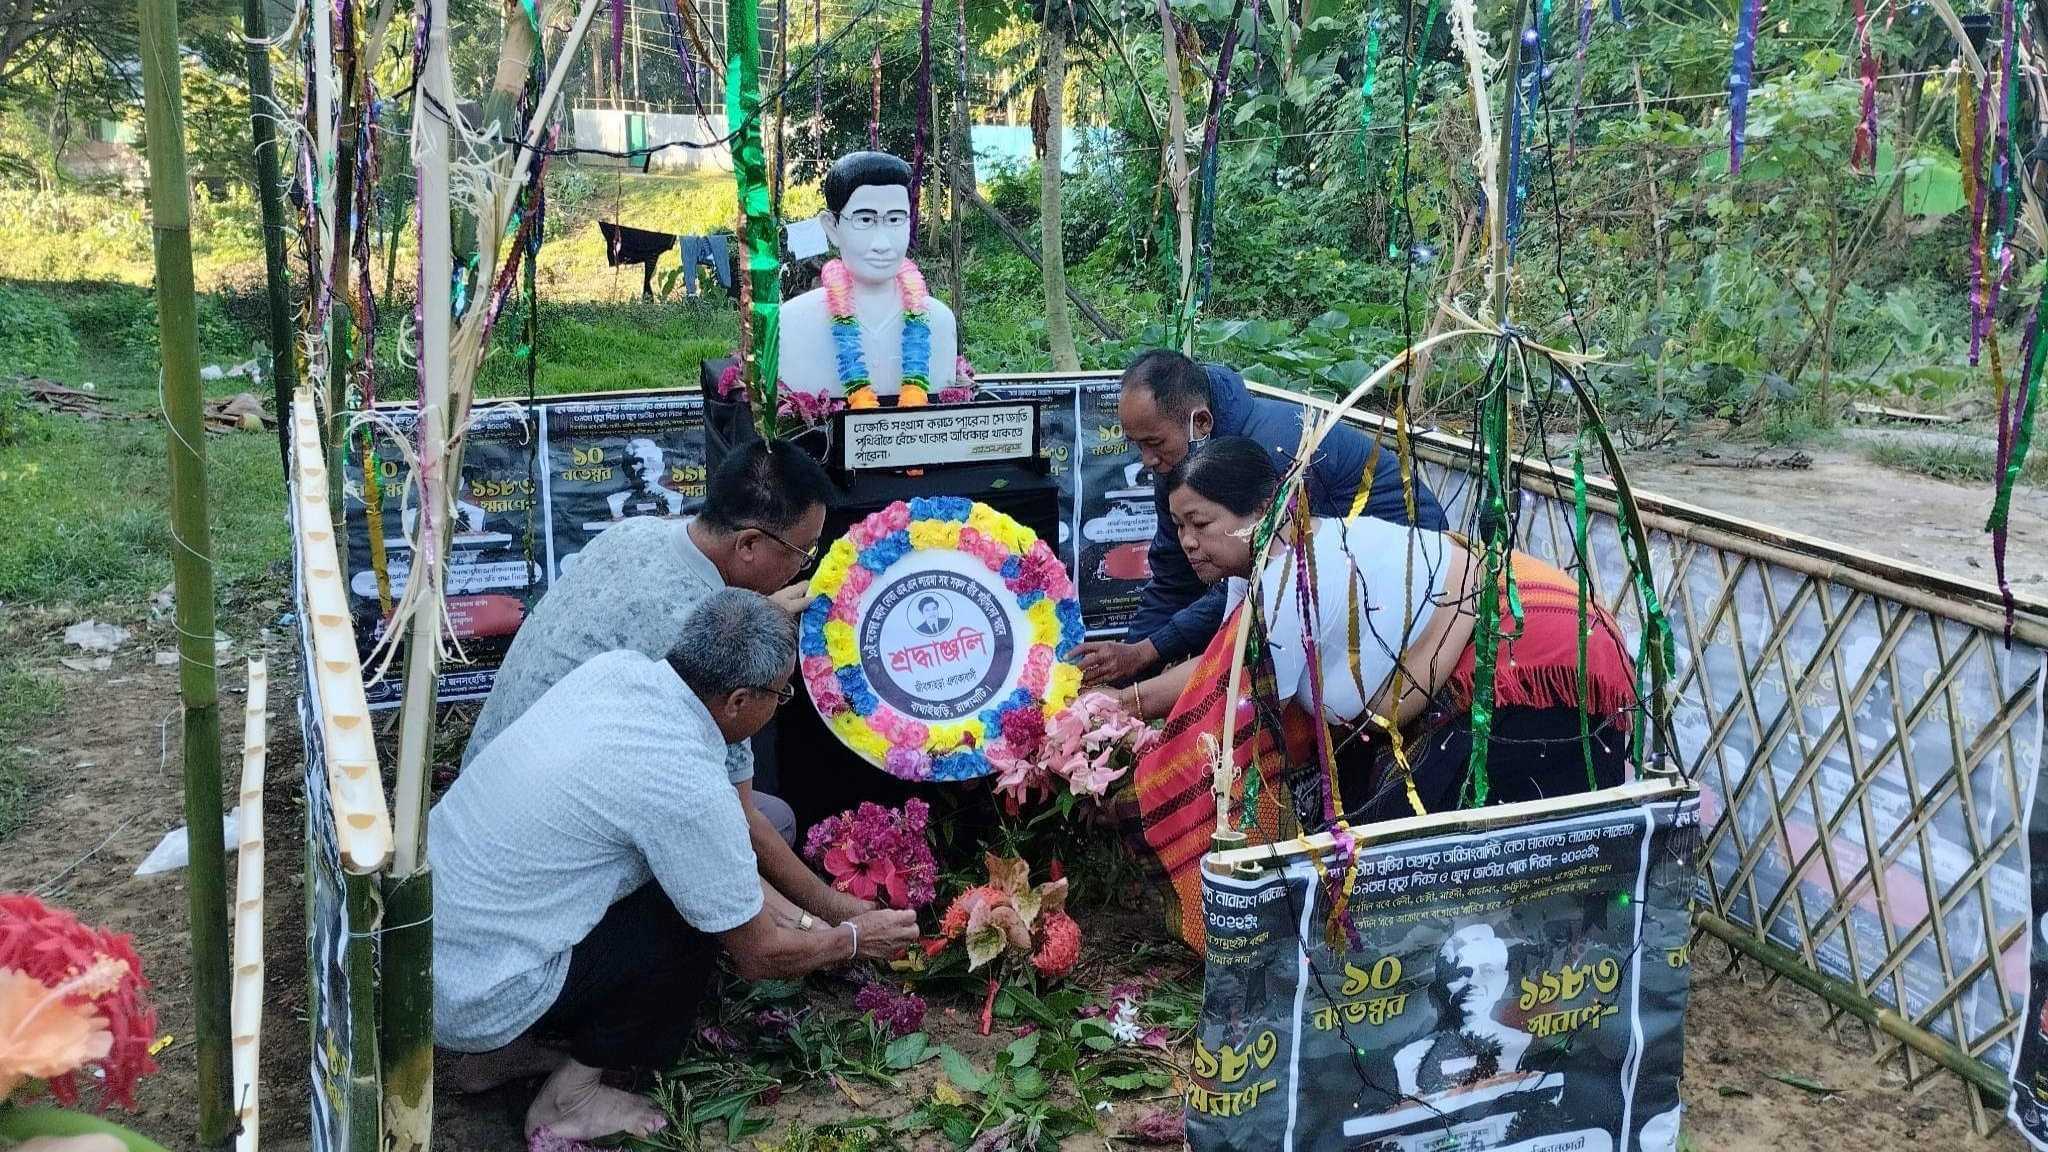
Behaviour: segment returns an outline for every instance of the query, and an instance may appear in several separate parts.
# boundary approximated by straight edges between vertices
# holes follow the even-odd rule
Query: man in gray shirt
[[[795,635],[789,614],[755,593],[732,589],[713,593],[686,621],[666,660],[623,649],[599,655],[561,679],[464,770],[430,814],[429,857],[435,882],[434,971],[436,1042],[447,1049],[482,1054],[461,1077],[474,1086],[546,1070],[549,1076],[526,1113],[527,1135],[543,1127],[568,1140],[650,1134],[663,1120],[647,1100],[601,1084],[601,1073],[667,1067],[678,1056],[710,986],[721,947],[744,979],[793,978],[855,958],[890,959],[917,941],[914,913],[875,909],[831,925],[809,920],[771,891],[757,874],[746,814],[724,768],[725,748],[755,734],[794,693]]]
[[[576,556],[523,623],[508,651],[464,753],[465,768],[558,682],[595,656],[624,648],[659,660],[675,649],[690,611],[720,588],[735,587],[771,596],[793,614],[809,603],[802,584],[792,584],[815,558],[832,487],[822,468],[808,455],[785,441],[755,441],[731,452],[709,476],[705,504],[693,520],[632,517],[605,531]],[[762,875],[803,910],[836,922],[875,906],[829,888],[793,852],[794,816],[783,801],[752,791],[753,761],[747,744],[738,742],[728,754],[728,776],[739,791]]]

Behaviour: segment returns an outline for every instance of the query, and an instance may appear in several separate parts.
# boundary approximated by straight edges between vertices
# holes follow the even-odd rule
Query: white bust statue
[[[822,184],[827,209],[820,222],[838,258],[826,267],[825,283],[783,305],[779,375],[785,389],[844,399],[853,407],[873,407],[884,397],[896,397],[903,406],[927,402],[916,388],[904,392],[905,371],[923,367],[927,394],[953,386],[959,338],[954,314],[943,301],[923,292],[923,323],[929,338],[907,331],[909,306],[922,289],[922,277],[908,257],[911,169],[899,157],[877,152],[856,152],[838,159]],[[843,334],[835,331],[835,322],[843,313],[854,321]]]

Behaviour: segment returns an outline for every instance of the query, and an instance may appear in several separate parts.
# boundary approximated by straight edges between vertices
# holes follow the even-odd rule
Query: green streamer
[[[1498,650],[1503,637],[1500,622],[1500,598],[1510,545],[1506,503],[1506,464],[1509,445],[1509,409],[1505,374],[1491,387],[1484,403],[1480,432],[1483,457],[1483,486],[1479,524],[1483,545],[1483,584],[1478,593],[1474,634],[1475,663],[1469,726],[1471,743],[1466,788],[1471,808],[1485,806],[1489,792],[1487,770],[1490,737],[1494,718],[1495,681]]]
[[[1373,116],[1373,99],[1377,86],[1377,75],[1381,54],[1381,18],[1375,12],[1368,20],[1368,30],[1363,71],[1358,153],[1362,179],[1370,182],[1370,132]]]
[[[758,0],[739,0],[729,8],[727,41],[729,66],[726,105],[729,124],[737,128],[732,143],[733,162],[744,229],[743,243],[751,291],[752,349],[743,349],[742,374],[752,400],[756,423],[764,439],[775,436],[778,398],[780,289],[777,228],[772,201],[760,117],[760,38]]]
[[[2039,330],[2048,326],[2048,288],[2044,288],[2037,305],[2035,321],[2036,330],[2020,383],[2020,410],[2011,450],[2003,475],[1999,477],[1994,505],[1986,524],[1986,531],[1996,533],[2007,527],[2013,493],[2021,475],[2030,447],[2039,399],[2044,359],[2048,359],[2048,333]]]
[[[1577,616],[1577,666],[1576,673],[1581,745],[1587,776],[1588,791],[1596,791],[1598,786],[1593,760],[1590,730],[1589,638],[1592,624],[1590,612],[1590,544],[1588,495],[1584,467],[1582,436],[1573,449],[1574,545],[1576,556]]]

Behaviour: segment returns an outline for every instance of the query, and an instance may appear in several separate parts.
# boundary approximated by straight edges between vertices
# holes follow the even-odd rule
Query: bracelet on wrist
[[[851,933],[851,946],[848,958],[848,962],[858,959],[859,951],[860,932],[857,923],[850,920],[845,923]]]

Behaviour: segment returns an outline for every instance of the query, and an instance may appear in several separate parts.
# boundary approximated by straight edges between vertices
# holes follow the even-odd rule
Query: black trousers
[[[1488,804],[1514,803],[1589,791],[1585,753],[1580,744],[1580,720],[1577,708],[1496,707],[1488,752]],[[1469,712],[1439,723],[1404,749],[1419,796],[1428,812],[1457,809],[1468,777],[1472,740]],[[1393,777],[1391,752],[1383,737],[1354,744],[1338,757],[1339,784],[1353,824],[1400,818],[1414,814],[1404,791]],[[1591,730],[1593,778],[1599,789],[1622,784],[1629,758],[1629,735],[1609,720],[1594,719]]]
[[[544,1045],[565,1052],[582,1064],[613,1071],[668,1068],[675,1062],[690,1035],[716,971],[719,946],[714,938],[688,925],[658,884],[651,881],[614,904],[588,935],[572,949],[567,977],[555,1002],[527,1034]]]

